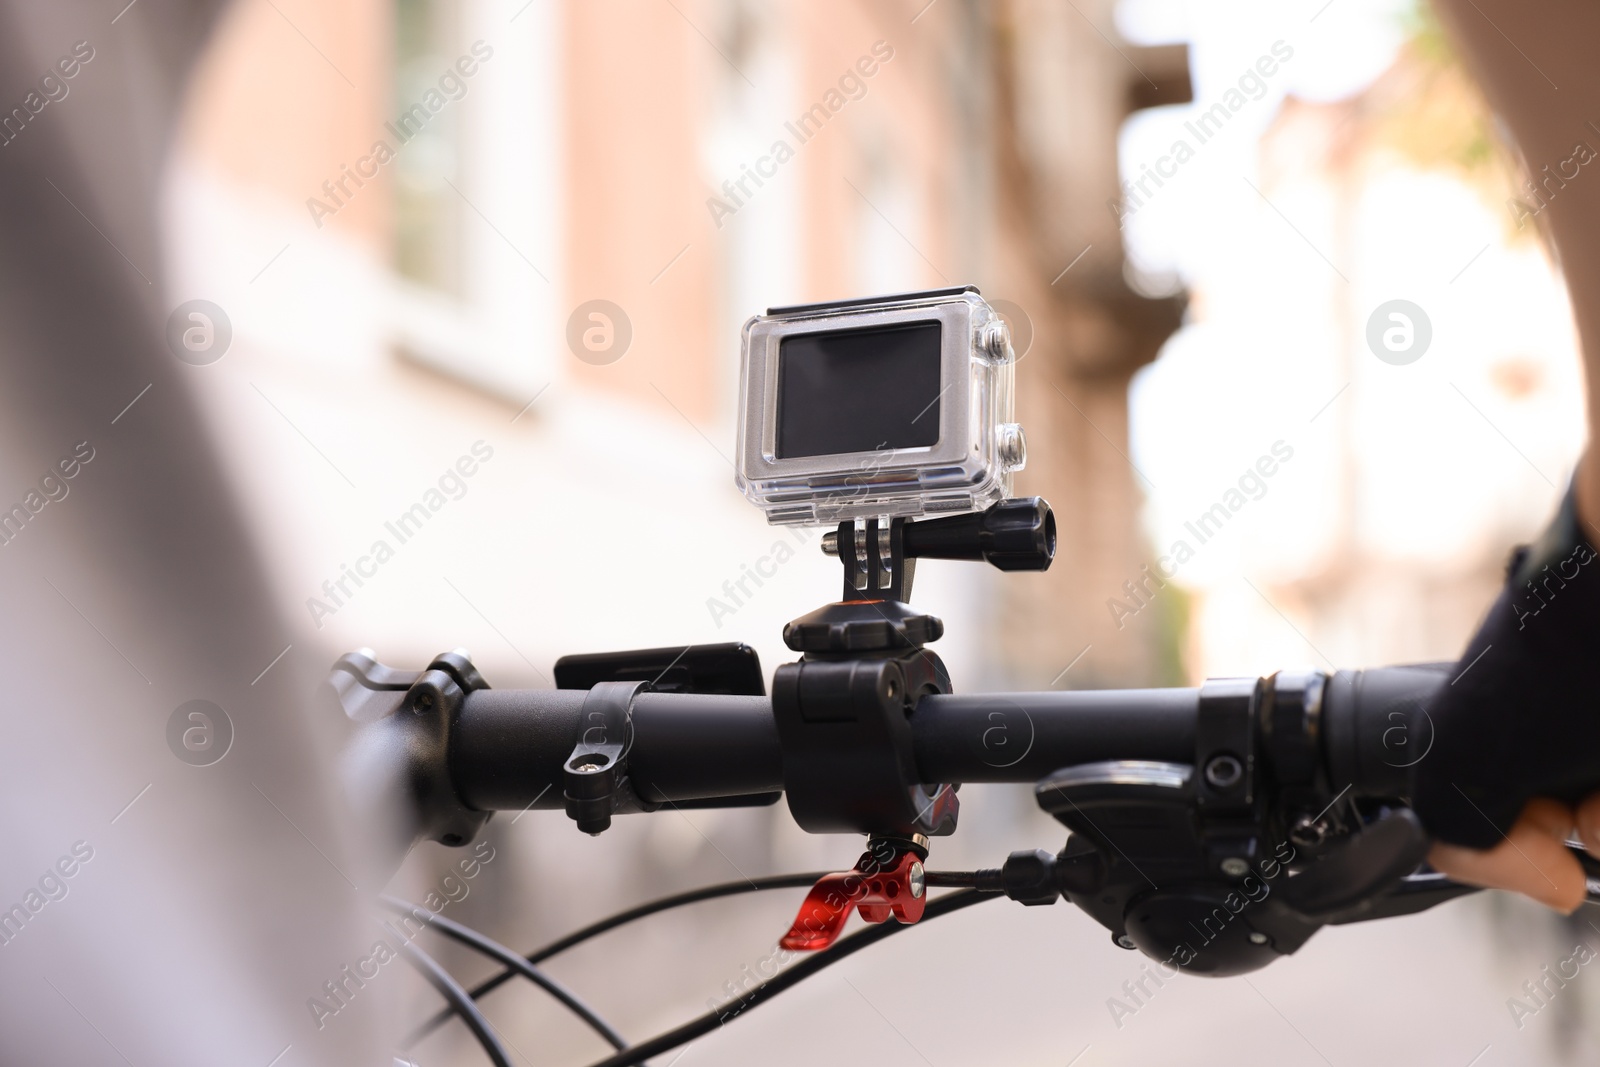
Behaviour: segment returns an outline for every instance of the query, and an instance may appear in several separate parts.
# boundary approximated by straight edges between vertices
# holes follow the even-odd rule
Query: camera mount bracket
[[[908,606],[917,558],[987,561],[1000,571],[1048,570],[1056,548],[1055,520],[1048,503],[1039,497],[1008,499],[979,512],[922,520],[878,518],[846,521],[823,536],[823,552],[840,558],[843,574],[843,599],[786,624],[783,639],[794,652],[853,653],[916,649],[941,637],[944,624],[934,616],[917,613]]]
[[[959,806],[953,786],[920,784],[912,744],[910,716],[923,695],[950,692],[950,679],[942,661],[928,649],[847,653],[808,652],[797,662],[781,665],[774,673],[772,703],[783,756],[784,791],[792,815],[800,826],[811,833],[856,833],[892,837],[947,835],[955,830]]]
[[[815,833],[859,832],[877,836],[942,835],[954,832],[959,808],[954,786],[919,783],[908,720],[921,696],[952,690],[946,666],[925,645],[943,635],[943,623],[934,616],[918,613],[906,603],[917,557],[985,561],[1003,570],[1044,570],[1052,563],[1056,540],[1053,513],[1041,497],[1005,500],[980,512],[916,521],[896,517],[846,521],[824,538],[824,551],[840,557],[844,580],[843,599],[786,624],[784,642],[803,657],[775,671],[772,706],[783,749],[785,791],[791,812],[802,828]]]

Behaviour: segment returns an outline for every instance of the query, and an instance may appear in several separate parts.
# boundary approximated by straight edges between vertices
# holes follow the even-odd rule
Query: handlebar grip
[[[1330,781],[1335,791],[1350,786],[1354,795],[1406,798],[1411,797],[1413,768],[1429,755],[1434,739],[1433,725],[1426,709],[1439,689],[1447,683],[1452,665],[1435,663],[1335,672],[1326,683],[1321,716],[1324,750]]]

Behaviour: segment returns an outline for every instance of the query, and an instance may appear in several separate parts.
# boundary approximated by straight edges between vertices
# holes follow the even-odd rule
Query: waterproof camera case
[[[743,326],[737,483],[773,524],[828,525],[859,518],[931,515],[981,510],[1010,496],[1012,473],[1023,468],[1026,453],[1021,428],[1013,422],[1014,358],[1008,326],[972,286],[833,303],[773,308]]]

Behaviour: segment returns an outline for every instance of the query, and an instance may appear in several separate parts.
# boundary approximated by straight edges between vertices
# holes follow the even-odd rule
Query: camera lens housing
[[[842,302],[775,308],[746,322],[742,334],[738,486],[776,524],[826,525],[857,518],[948,514],[982,509],[1010,495],[1012,474],[1026,463],[1021,428],[1013,422],[1015,359],[1006,323],[973,286]]]

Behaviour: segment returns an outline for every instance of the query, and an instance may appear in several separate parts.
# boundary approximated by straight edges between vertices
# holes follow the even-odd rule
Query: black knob
[[[991,506],[983,512],[907,523],[904,528],[905,556],[913,558],[984,560],[1003,571],[1047,570],[1053,560],[1056,546],[1056,529],[1053,513],[1048,503],[1038,496],[1006,500]]]

